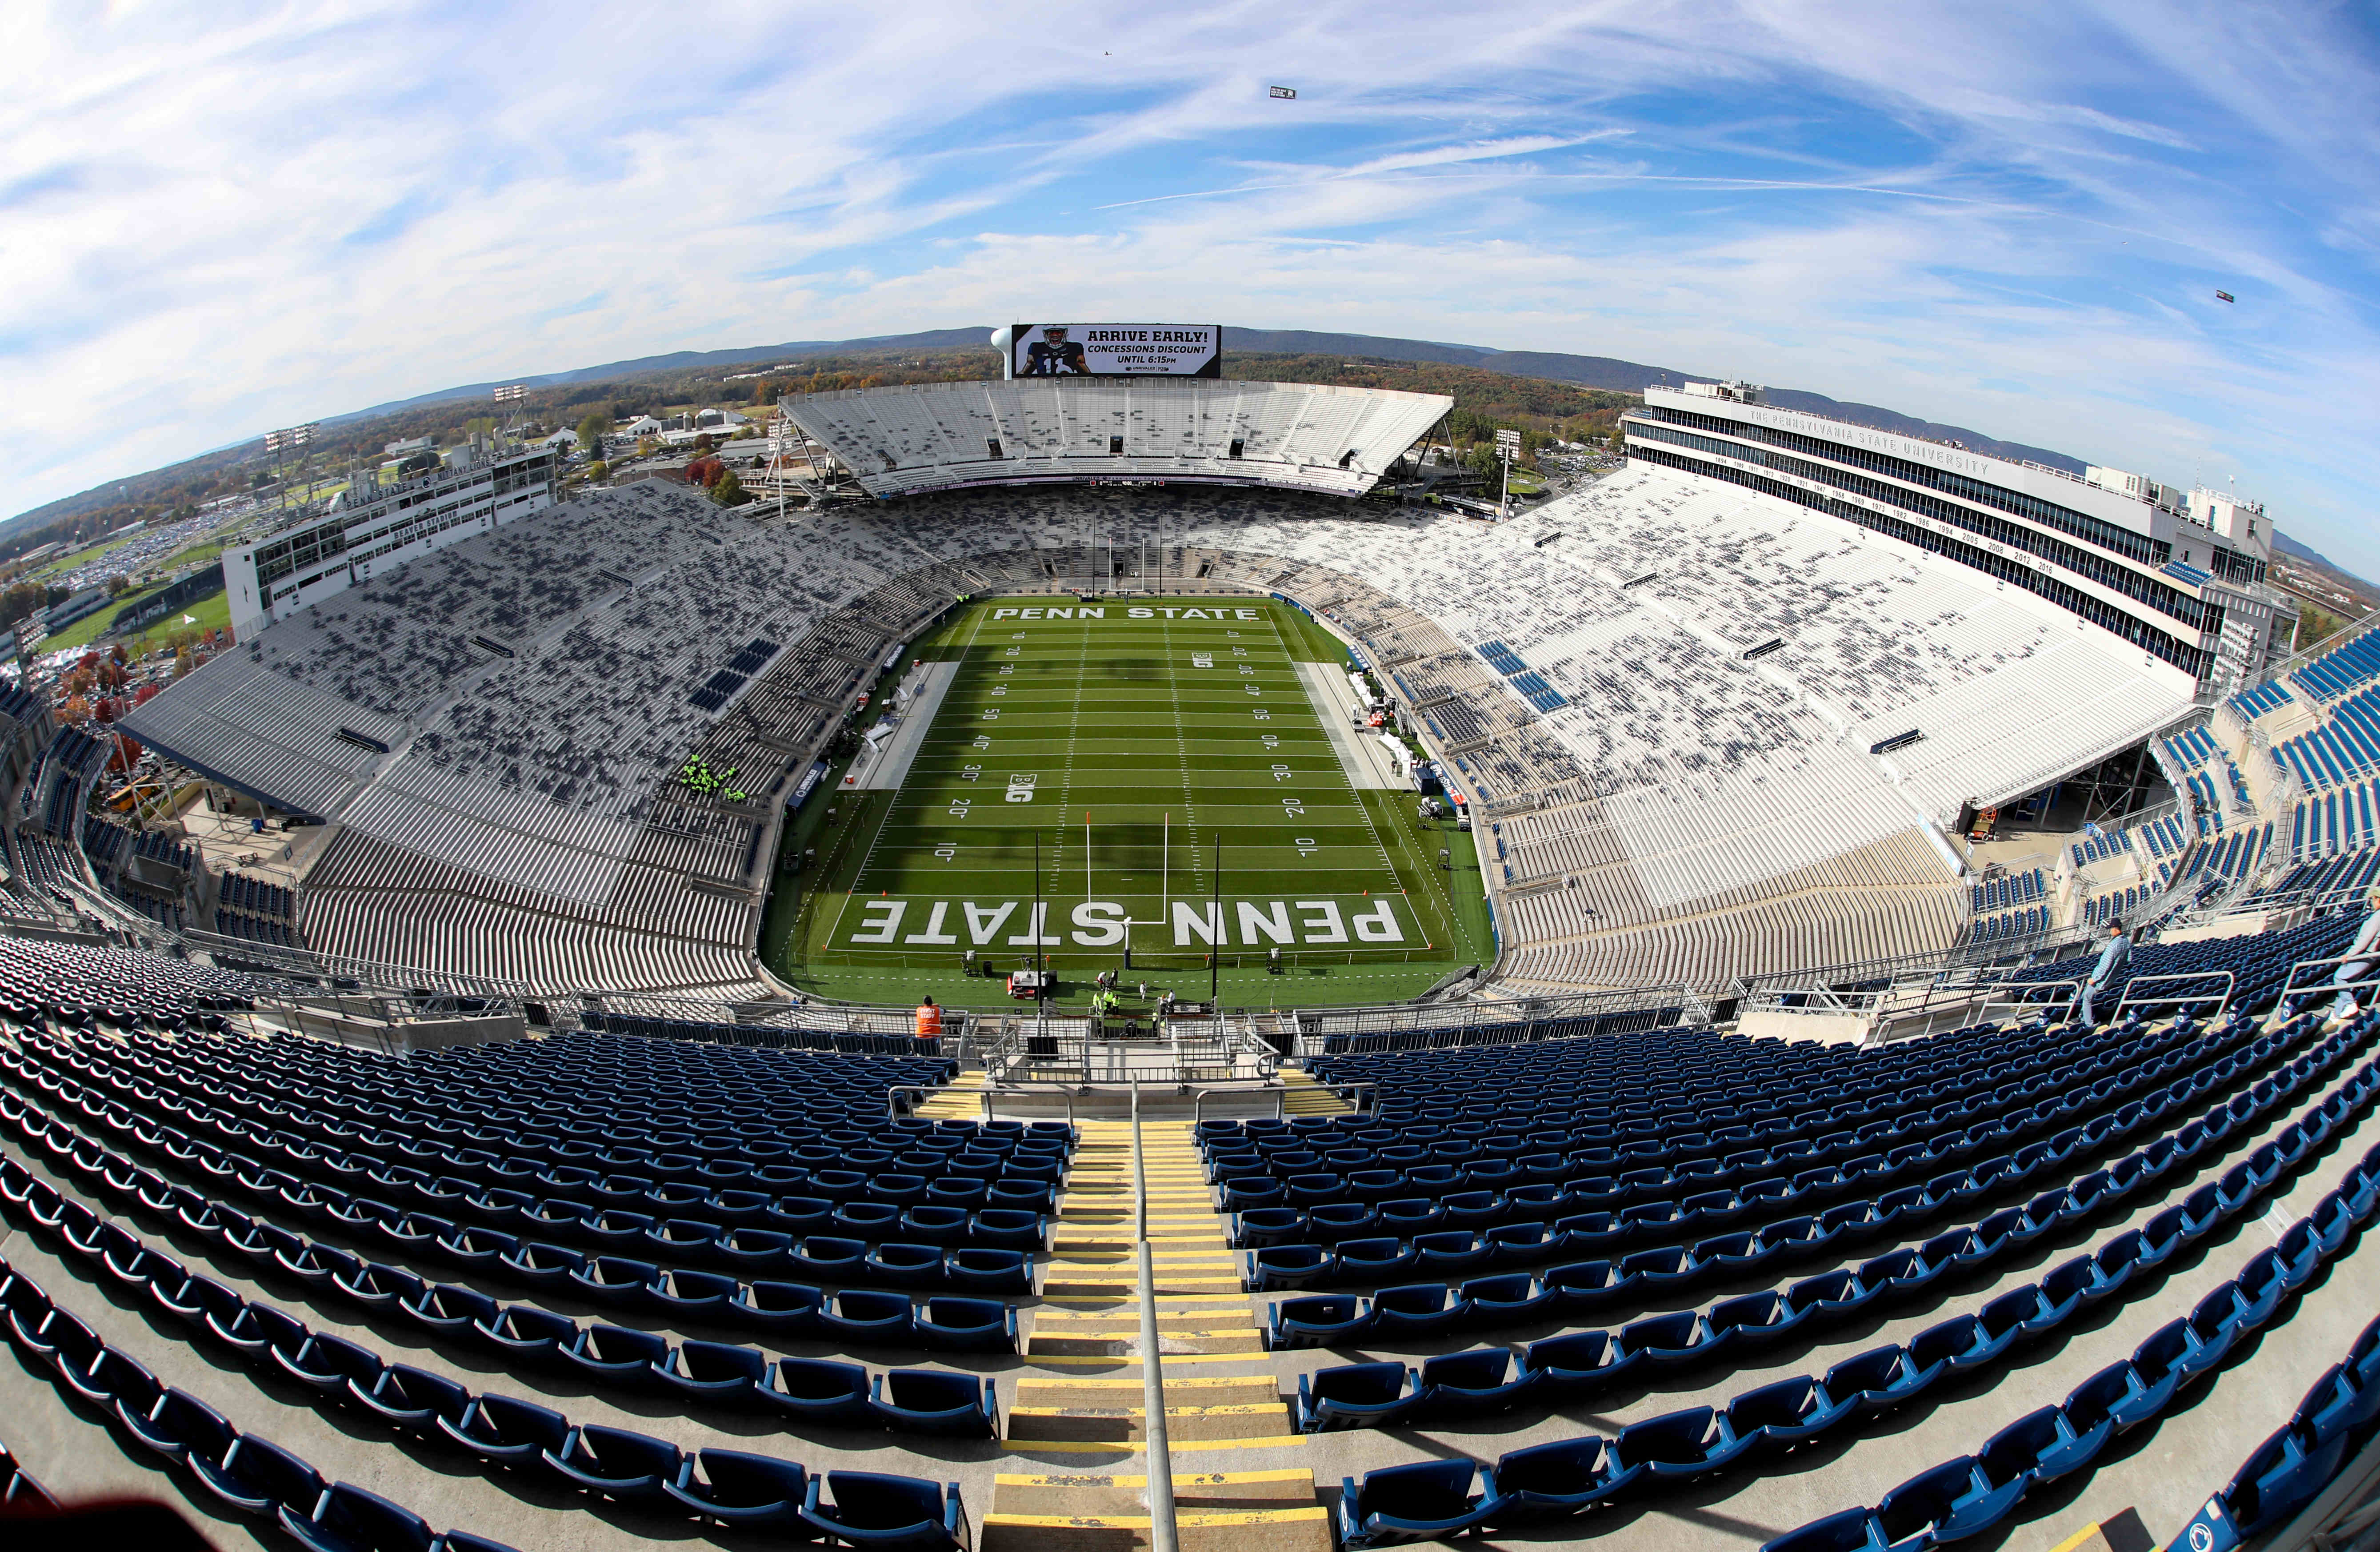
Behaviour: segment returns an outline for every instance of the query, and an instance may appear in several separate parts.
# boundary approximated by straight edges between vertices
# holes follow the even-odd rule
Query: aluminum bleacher
[[[2095,642],[2048,606],[1804,509],[1656,468],[1632,468],[1515,522],[1487,527],[1425,508],[1359,509],[1299,492],[1031,487],[829,507],[784,521],[650,484],[593,493],[442,552],[267,630],[140,709],[127,731],[225,781],[343,828],[307,898],[304,933],[325,952],[513,979],[533,965],[495,924],[563,935],[547,959],[582,986],[750,991],[753,909],[694,899],[696,885],[759,890],[751,863],[769,794],[803,766],[883,649],[968,591],[1091,581],[1086,532],[1120,555],[1161,546],[1184,583],[1258,588],[1290,596],[1360,641],[1443,755],[1451,782],[1502,826],[1516,974],[1554,985],[1621,985],[1645,973],[1718,988],[1742,972],[1947,947],[1976,907],[1937,839],[1961,810],[2086,764],[2172,718],[2179,692],[2130,649]],[[898,419],[898,458],[972,445],[975,383],[941,394],[863,396]],[[1029,415],[1015,445],[1069,448],[1083,430],[1073,384],[1027,383],[998,413]],[[750,812],[695,813],[673,783],[691,755],[759,773]],[[1135,437],[1210,436],[1206,401],[1159,396],[1110,405]],[[1342,422],[1265,387],[1233,401],[1232,426],[1338,432]],[[758,639],[780,648],[749,675],[733,667]],[[862,397],[826,398],[817,413],[858,414]],[[1330,415],[1387,413],[1360,396]],[[1524,816],[1561,813],[1546,837]],[[2241,814],[2217,793],[2201,812]]]
[[[1016,481],[1110,479],[1234,483],[1344,495],[1363,494],[1453,405],[1444,396],[1307,384],[1151,379],[1043,379],[921,385],[798,395],[785,399],[784,409],[807,434],[834,453],[870,495],[891,496]]]

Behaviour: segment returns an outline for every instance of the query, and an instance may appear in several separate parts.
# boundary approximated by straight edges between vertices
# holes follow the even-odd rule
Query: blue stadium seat
[[[237,1435],[220,1458],[210,1458],[191,1449],[183,1459],[200,1486],[228,1509],[254,1517],[275,1520],[285,1506],[309,1514],[328,1487],[316,1469],[286,1450],[255,1435]]]
[[[441,1434],[489,1464],[516,1466],[540,1463],[548,1451],[560,1452],[567,1444],[571,1425],[563,1414],[547,1408],[503,1395],[491,1394],[476,1397],[459,1417],[450,1419],[441,1414],[432,1423]]]
[[[546,1449],[541,1457],[548,1468],[580,1489],[626,1505],[665,1506],[672,1502],[663,1485],[677,1479],[684,1460],[676,1445],[632,1431],[593,1425],[574,1427],[562,1450]]]
[[[808,1474],[801,1464],[774,1457],[724,1449],[704,1449],[684,1456],[677,1477],[662,1485],[668,1497],[694,1515],[738,1529],[790,1531],[804,1524],[800,1514],[808,1495]]]
[[[1487,1472],[1482,1523],[1493,1527],[1524,1526],[1580,1513],[1632,1485],[1640,1473],[1632,1469],[1614,1474],[1605,1439],[1590,1436],[1560,1440],[1503,1454]]]
[[[815,1424],[856,1424],[868,1420],[869,1377],[866,1369],[856,1364],[816,1359],[780,1358],[771,1365],[767,1383],[758,1392],[761,1400],[795,1416]]]
[[[629,1389],[659,1390],[658,1368],[668,1360],[669,1342],[658,1334],[595,1323],[579,1330],[574,1342],[559,1351],[563,1362],[587,1380]]]
[[[895,1370],[874,1376],[868,1409],[883,1425],[900,1431],[974,1437],[998,1437],[993,1381],[970,1375],[922,1370]]]
[[[576,1322],[529,1305],[502,1305],[493,1316],[475,1319],[471,1326],[478,1339],[513,1359],[530,1364],[556,1365],[565,1363],[564,1353],[577,1343],[580,1332]]]
[[[1348,1551],[1449,1538],[1485,1523],[1488,1510],[1479,1495],[1471,1491],[1477,1467],[1467,1459],[1432,1461],[1371,1471],[1359,1483],[1351,1477],[1343,1482],[1339,1507],[1340,1545]]]
[[[758,1404],[759,1388],[767,1380],[768,1360],[758,1349],[700,1340],[686,1340],[650,1366],[656,1377],[685,1400],[731,1407]]]
[[[1416,1396],[1407,1382],[1418,1380],[1415,1372],[1397,1363],[1373,1363],[1334,1366],[1300,1375],[1295,1413],[1300,1432],[1312,1433],[1388,1425],[1405,1417]]]
[[[836,1471],[810,1475],[801,1520],[817,1533],[852,1546],[889,1552],[941,1552],[964,1546],[965,1519],[955,1484],[939,1486],[931,1482],[868,1473]]]
[[[310,1512],[302,1515],[285,1504],[277,1516],[284,1530],[311,1552],[432,1552],[448,1545],[447,1539],[437,1536],[419,1515],[351,1484],[340,1482],[329,1487]]]
[[[459,1421],[473,1400],[469,1390],[457,1381],[401,1363],[386,1366],[369,1388],[350,1378],[349,1391],[354,1400],[395,1428],[435,1437],[441,1418]]]

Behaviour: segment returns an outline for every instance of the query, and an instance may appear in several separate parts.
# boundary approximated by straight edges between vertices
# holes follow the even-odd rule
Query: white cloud
[[[306,7],[154,6],[0,19],[0,355],[19,384],[0,430],[13,510],[265,428],[444,386],[660,352],[1105,311],[1451,339],[1745,373],[2185,478],[2237,472],[2324,549],[2380,567],[2363,522],[2374,375],[2374,40],[2344,10],[2281,30],[2240,15],[2157,8],[1794,3],[1485,5],[1460,20],[1329,0],[1291,12],[1248,3],[1139,14],[1087,6],[713,6],[698,41],[659,24],[650,7],[439,9],[331,0]],[[108,467],[90,464],[92,426],[109,426]]]

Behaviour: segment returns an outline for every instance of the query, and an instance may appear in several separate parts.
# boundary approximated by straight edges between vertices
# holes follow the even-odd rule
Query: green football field
[[[1078,1000],[1100,968],[1195,1001],[1216,981],[1227,1006],[1395,1000],[1493,952],[1470,836],[1418,819],[1412,793],[1354,786],[1293,664],[1304,660],[1341,676],[1345,651],[1299,612],[1262,599],[1135,599],[1088,605],[1042,597],[976,602],[910,650],[951,678],[904,778],[893,791],[840,789],[812,799],[784,843],[817,855],[798,879],[783,878],[762,935],[774,969],[804,988],[860,1000],[911,1001],[920,991],[982,1007],[1002,1002],[1002,987],[963,975],[967,952],[996,976],[1046,956],[1068,1001]]]

